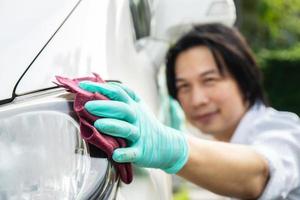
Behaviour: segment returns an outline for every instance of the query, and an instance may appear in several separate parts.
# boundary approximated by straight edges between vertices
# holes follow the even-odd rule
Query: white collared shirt
[[[281,112],[269,107],[265,107],[262,103],[259,102],[252,106],[242,119],[237,128],[230,142],[232,143],[249,145],[260,154],[265,157],[269,164],[270,178],[263,193],[259,199],[262,200],[279,200],[283,199],[294,200],[300,200],[300,122],[299,118],[296,114],[288,112]]]

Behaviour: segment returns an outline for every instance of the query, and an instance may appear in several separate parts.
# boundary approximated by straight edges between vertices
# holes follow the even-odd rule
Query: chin
[[[216,126],[212,126],[212,128],[210,125],[210,127],[197,124],[194,124],[195,127],[200,130],[203,134],[213,136],[217,135],[221,132],[217,129],[216,130]]]

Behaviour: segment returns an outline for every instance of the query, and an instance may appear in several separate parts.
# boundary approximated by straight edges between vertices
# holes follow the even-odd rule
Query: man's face
[[[205,133],[212,134],[218,139],[228,141],[234,132],[239,122],[247,110],[247,105],[244,103],[243,98],[236,81],[225,71],[223,76],[220,73],[211,51],[206,46],[197,46],[180,53],[175,63],[176,86],[178,93],[178,99],[189,121],[195,126]]]

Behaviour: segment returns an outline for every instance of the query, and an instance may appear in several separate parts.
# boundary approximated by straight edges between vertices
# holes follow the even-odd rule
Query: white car
[[[72,78],[86,76],[96,71],[102,78],[121,81],[139,93],[154,112],[158,115],[159,107],[158,91],[156,79],[159,67],[162,66],[164,54],[170,43],[184,33],[193,23],[220,22],[230,25],[235,21],[235,10],[233,1],[229,0],[85,0],[29,0],[25,1],[9,0],[0,0],[0,23],[1,27],[0,38],[0,149],[0,200],[55,199],[171,199],[171,181],[169,176],[159,170],[134,168],[134,181],[128,185],[121,183],[110,161],[100,156],[97,150],[81,139],[78,122],[72,107],[74,97],[53,84],[55,74]]]

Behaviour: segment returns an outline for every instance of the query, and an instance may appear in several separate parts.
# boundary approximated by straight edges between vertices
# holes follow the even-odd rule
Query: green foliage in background
[[[279,110],[283,110],[295,112],[300,116],[300,42],[300,0],[236,0],[239,9],[238,24],[239,28],[248,41],[258,58],[259,63],[263,70],[265,79],[264,84],[269,99],[272,106]]]
[[[252,0],[250,1],[240,0],[240,14],[240,28],[242,32],[246,37],[254,50],[258,50],[262,48],[274,49],[287,48],[291,47],[300,40],[300,0]]]
[[[272,51],[268,50],[262,50],[258,55],[258,60],[264,74],[264,84],[268,97],[270,101],[271,105],[277,109],[284,111],[291,111],[297,113],[300,117],[300,43],[289,49]]]
[[[188,189],[187,190],[186,186],[182,186],[184,187],[181,187],[179,191],[175,192],[175,194],[173,196],[173,200],[189,200],[189,196]]]

